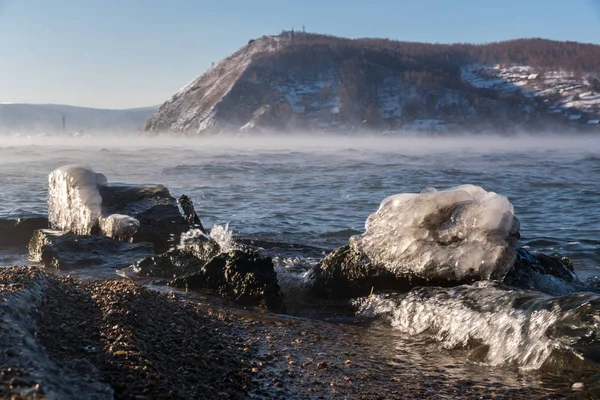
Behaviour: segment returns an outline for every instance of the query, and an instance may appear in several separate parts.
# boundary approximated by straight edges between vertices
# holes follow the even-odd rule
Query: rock
[[[440,286],[445,287],[456,286],[465,282],[459,282],[443,280],[427,280],[417,277],[410,279],[395,275],[385,268],[372,264],[365,255],[353,250],[351,246],[345,246],[332,252],[317,266],[312,270],[312,290],[317,296],[335,298],[368,296],[372,288],[376,290],[390,290],[405,292],[416,286]],[[562,295],[579,290],[592,289],[578,280],[570,260],[564,257],[530,253],[526,249],[518,248],[516,261],[502,282],[517,288],[535,290],[554,295]]]
[[[155,277],[169,280],[174,278],[191,274],[198,271],[214,257],[218,255],[220,251],[219,245],[214,241],[204,236],[195,237],[194,243],[186,245],[184,249],[178,248],[156,256],[149,256],[139,260],[121,271],[123,275],[131,277],[139,276],[142,277]]]
[[[326,362],[322,362],[317,364],[317,369],[321,370],[322,369],[328,369],[328,363]]]
[[[416,278],[411,279],[397,276],[385,268],[371,263],[365,255],[358,252],[350,246],[345,246],[332,252],[318,265],[312,271],[312,286],[311,291],[318,296],[331,298],[367,296],[373,288],[377,290],[393,290],[405,292],[414,286],[429,284],[424,279]],[[445,282],[429,282],[441,285]]]
[[[220,295],[243,305],[258,305],[270,310],[281,311],[283,299],[271,257],[262,257],[250,250],[233,250],[227,253],[223,253],[213,258],[198,271],[176,278],[168,283],[172,286],[193,289],[201,288],[216,289]]]
[[[139,223],[139,228],[131,236],[133,242],[153,242],[156,252],[164,252],[179,242],[180,235],[191,227],[180,213],[176,199],[171,196],[169,191],[164,185],[139,185],[112,184],[99,187],[99,192],[102,197],[102,215],[120,214],[135,218]],[[111,231],[107,229],[104,233],[111,237]]]
[[[48,228],[48,220],[46,217],[38,216],[30,216],[26,217],[13,219],[0,219],[0,247],[21,246],[27,245],[31,239],[35,230]]]
[[[182,210],[189,225],[194,228],[200,229],[202,233],[206,234],[207,233],[201,222],[201,221],[194,208],[193,202],[187,195],[183,194],[178,200],[178,202]]]
[[[568,258],[556,255],[534,254],[523,248],[519,248],[517,252],[517,258],[514,265],[504,279],[505,284],[523,289],[535,290],[554,295],[561,295],[573,292],[577,290],[583,290],[585,285],[580,281],[574,271],[572,263]]]
[[[260,306],[273,311],[283,311],[283,298],[271,258],[267,257],[262,257],[252,250],[233,250],[226,253],[219,253],[220,250],[217,243],[207,238],[202,243],[194,248],[187,247],[170,251],[160,255],[148,257],[121,271],[125,275],[129,276],[133,273],[139,276],[155,276],[166,280],[168,285],[180,288],[191,289],[209,289],[216,290],[221,296],[243,305]]]
[[[68,270],[91,267],[122,268],[143,257],[153,254],[153,245],[149,243],[137,243],[133,244],[115,240],[105,236],[80,236],[70,233],[46,229],[36,230],[29,244],[30,259],[35,262],[40,262],[47,268],[53,268],[59,270]]]
[[[179,211],[176,199],[171,196],[167,188],[161,185],[134,185],[109,183],[104,175],[96,173],[89,167],[78,165],[66,165],[52,172],[49,176],[49,218],[52,228],[81,235],[90,235],[101,234],[121,241],[152,242],[157,252],[164,252],[178,242],[181,234],[191,227]]]
[[[577,278],[569,259],[541,254],[535,255],[522,248],[518,248],[519,222],[513,214],[513,208],[506,198],[471,185],[465,185],[442,192],[429,189],[420,194],[402,194],[389,197],[382,202],[378,210],[367,219],[364,235],[350,237],[350,245],[333,251],[312,272],[312,289],[318,295],[328,297],[347,297],[366,296],[373,290],[392,290],[404,292],[415,286],[454,286],[481,280],[492,280],[525,289],[532,289],[555,295],[568,294],[584,286]]]
[[[415,278],[440,281],[469,282],[480,280],[502,280],[515,261],[518,244],[519,221],[515,218],[513,207],[506,197],[473,185],[464,185],[442,191],[428,188],[419,194],[405,193],[391,196],[383,200],[377,211],[369,216],[365,224],[365,233],[351,238],[350,245],[358,252],[365,255],[371,263],[382,266],[398,277]]]
[[[507,198],[474,185],[465,185],[440,192],[429,188],[419,194],[398,194],[384,199],[376,212],[369,216],[366,222],[364,235],[350,237],[350,245],[334,251],[313,270],[313,290],[321,295],[332,296],[366,296],[374,289],[404,291],[418,285],[452,286],[482,280],[502,280],[514,263],[518,244],[519,222],[514,215],[512,206]]]

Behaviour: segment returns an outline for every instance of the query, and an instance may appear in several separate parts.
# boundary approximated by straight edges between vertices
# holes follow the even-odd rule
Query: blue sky
[[[210,0],[0,0],[0,102],[60,103],[105,108],[124,108],[160,104],[180,88],[204,71],[212,61],[217,61],[246,43],[249,39],[304,25],[307,31],[350,37],[382,37],[401,40],[439,42],[488,42],[523,37],[534,37],[600,43],[600,0],[411,0],[371,0],[367,1],[347,0]]]

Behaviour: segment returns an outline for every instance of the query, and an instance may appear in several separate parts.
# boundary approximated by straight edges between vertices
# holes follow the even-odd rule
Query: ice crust
[[[487,279],[502,279],[514,264],[518,242],[515,236],[519,229],[519,222],[514,216],[513,206],[506,197],[473,185],[464,185],[440,192],[430,187],[419,194],[400,194],[391,196],[383,200],[378,210],[366,219],[364,235],[351,237],[350,242],[354,249],[366,255],[372,263],[385,267],[397,275],[435,280],[453,280],[458,281]]]
[[[49,185],[48,200],[50,225],[55,229],[71,232],[81,235],[89,235],[97,224],[101,215],[102,199],[97,188],[98,185],[106,185],[107,181],[104,175],[95,173],[90,167],[73,164],[60,167],[49,175]]]
[[[107,185],[107,178],[102,174],[94,172],[91,167],[73,164],[58,168],[49,175],[49,188],[48,197],[49,219],[51,226],[55,229],[80,235],[90,235],[98,231],[112,238],[123,240],[128,240],[136,233],[140,226],[139,221],[132,217],[120,214],[102,215],[102,198],[97,187]]]

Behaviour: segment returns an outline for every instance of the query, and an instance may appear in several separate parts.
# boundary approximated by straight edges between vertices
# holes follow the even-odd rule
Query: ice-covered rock
[[[178,243],[180,234],[189,229],[189,224],[180,213],[176,199],[171,196],[167,188],[162,185],[137,185],[108,183],[107,178],[102,174],[96,173],[89,167],[78,165],[69,165],[58,168],[50,174],[48,200],[50,225],[55,229],[80,235],[100,234],[123,241],[144,242],[153,242],[158,252],[165,251]]]
[[[464,185],[444,191],[428,190],[420,194],[401,194],[385,198],[378,210],[367,219],[365,226],[366,231],[363,235],[351,238],[351,245],[356,251],[365,255],[374,264],[383,266],[395,275],[435,280],[464,281],[503,279],[514,263],[518,244],[517,236],[519,228],[512,205],[506,197],[472,185]]]
[[[89,235],[97,226],[102,210],[102,198],[98,190],[98,185],[106,185],[107,181],[104,175],[95,173],[91,168],[80,165],[72,164],[58,168],[49,175],[48,205],[49,213],[49,222],[53,228],[82,235]]]
[[[429,188],[418,194],[398,194],[384,199],[378,210],[367,218],[364,235],[350,237],[350,244],[333,251],[311,271],[312,290],[318,295],[331,297],[368,295],[371,290],[392,290],[404,292],[416,286],[449,286],[483,280],[500,281],[513,287],[537,290],[555,296],[589,289],[576,277],[570,259],[556,255],[535,254],[518,247],[520,222],[514,215],[513,207],[505,197],[472,185],[464,185],[444,191]]]
[[[376,212],[367,218],[364,235],[350,237],[350,245],[336,250],[326,257],[312,272],[313,289],[317,294],[329,296],[354,296],[367,295],[371,289],[404,291],[418,285],[435,285],[448,286],[480,280],[502,280],[515,263],[518,244],[519,222],[514,215],[513,207],[506,197],[472,185],[465,185],[440,192],[430,187],[419,194],[398,194],[384,199]]]

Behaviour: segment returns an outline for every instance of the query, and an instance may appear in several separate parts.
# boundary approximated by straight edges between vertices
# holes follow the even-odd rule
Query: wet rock
[[[517,252],[517,258],[514,265],[505,278],[504,282],[509,285],[520,288],[525,289],[535,290],[554,295],[561,295],[573,292],[577,289],[583,289],[584,284],[580,282],[574,271],[572,263],[568,258],[557,255],[547,255],[540,253],[532,253],[521,247]]]
[[[35,230],[48,228],[48,220],[46,217],[38,216],[29,216],[21,218],[14,218],[0,219],[0,247],[21,246],[27,245],[31,239]]]
[[[184,214],[186,219],[190,225],[194,228],[200,229],[203,233],[207,233],[201,222],[199,217],[197,214],[193,205],[193,201],[186,195],[182,194],[178,200],[178,202]]]
[[[58,168],[49,175],[49,218],[52,228],[82,235],[104,235],[121,241],[152,242],[159,253],[165,251],[178,242],[181,234],[189,229],[190,225],[180,213],[176,199],[172,197],[168,189],[161,185],[138,185],[110,183],[103,174],[96,173],[89,167],[78,165],[68,165]]]
[[[106,186],[100,186],[99,191],[102,198],[102,215],[121,214],[135,218],[139,223],[139,229],[131,235],[132,242],[149,242],[153,243],[157,252],[163,252],[179,242],[180,235],[191,227],[181,214],[177,205],[176,199],[171,196],[168,188],[162,185],[137,185],[111,184]]]
[[[35,232],[29,244],[30,260],[40,262],[47,268],[52,268],[60,270],[67,270],[92,267],[122,268],[143,257],[153,254],[153,245],[149,243],[137,243],[133,244],[115,240],[105,236],[83,236],[47,229],[42,229]]]
[[[317,266],[312,270],[312,291],[318,296],[331,298],[367,296],[373,290],[390,290],[405,292],[416,286],[436,286],[449,287],[472,282],[468,281],[438,280],[427,280],[417,277],[408,277],[396,275],[384,267],[373,264],[365,255],[355,250],[350,246],[345,246],[332,252]],[[526,249],[518,248],[516,261],[504,279],[504,283],[519,288],[536,290],[554,295],[559,295],[573,292],[584,287],[575,274],[570,260],[564,257],[530,253]]]
[[[198,271],[214,257],[220,253],[220,247],[216,242],[204,236],[195,238],[195,242],[182,248],[175,249],[159,255],[146,257],[139,260],[121,271],[122,274],[133,278],[137,276],[144,277],[155,277],[170,280],[174,278],[189,275]]]
[[[274,311],[282,311],[283,299],[271,257],[262,257],[250,250],[233,250],[227,253],[220,254],[203,265],[201,269],[193,273],[178,277],[168,283],[169,285],[194,289],[201,288],[216,289],[220,295],[243,305],[258,305]]]
[[[138,276],[153,276],[165,279],[167,284],[175,287],[189,289],[210,289],[215,290],[223,297],[243,305],[260,306],[273,311],[281,311],[283,306],[283,299],[271,257],[262,257],[257,253],[251,250],[233,250],[226,253],[221,253],[217,243],[207,238],[192,247],[187,247],[170,251],[160,255],[147,257],[120,272],[131,277],[132,272]]]
[[[312,272],[312,292],[318,296],[332,298],[367,296],[373,290],[394,290],[404,292],[415,286],[430,284],[445,285],[452,285],[452,281],[427,281],[416,277],[410,278],[396,275],[384,267],[371,263],[367,257],[349,246],[345,246],[331,252]]]

